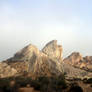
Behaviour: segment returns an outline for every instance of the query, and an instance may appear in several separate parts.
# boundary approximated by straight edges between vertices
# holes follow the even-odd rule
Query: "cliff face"
[[[46,45],[42,51],[39,51],[37,47],[31,44],[25,47],[21,50],[17,52],[14,56],[14,57],[11,58],[6,61],[3,62],[6,63],[13,68],[16,69],[17,73],[18,74],[20,74],[18,75],[25,73],[23,72],[27,72],[29,74],[27,75],[32,77],[45,76],[50,76],[55,75],[53,76],[58,76],[62,74],[62,67],[60,62],[62,57],[62,50],[61,46],[59,46],[57,45],[57,41],[52,41],[50,42]]]

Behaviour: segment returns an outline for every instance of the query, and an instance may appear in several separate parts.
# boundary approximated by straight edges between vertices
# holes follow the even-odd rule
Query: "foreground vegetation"
[[[26,87],[31,87],[40,92],[83,92],[82,88],[77,85],[78,84],[73,83],[69,83],[65,81],[65,77],[64,76],[60,77],[62,76],[56,77],[44,77],[46,76],[39,77],[35,79],[34,80],[29,77],[25,77],[19,76],[21,77],[14,77],[4,78],[0,79],[0,92],[20,92],[18,91],[20,87],[21,88]],[[92,87],[92,78],[89,79],[84,79],[83,81],[84,83],[88,83],[91,84]]]
[[[56,92],[61,92],[61,90],[66,88],[67,87],[64,76],[63,77],[59,76],[61,77],[45,77],[43,76],[38,78],[34,80],[33,80],[29,77],[16,77],[4,78],[0,79],[0,89],[1,89],[5,92],[17,92],[17,89],[21,87],[27,87],[25,86],[29,85],[35,89],[35,90],[39,90],[41,92],[53,92],[51,91]]]

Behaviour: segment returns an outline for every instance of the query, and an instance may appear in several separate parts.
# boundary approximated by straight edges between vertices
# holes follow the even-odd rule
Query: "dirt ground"
[[[21,88],[20,87],[19,92],[41,92],[39,91],[34,90],[34,88],[30,87],[31,88],[24,87],[25,88]]]

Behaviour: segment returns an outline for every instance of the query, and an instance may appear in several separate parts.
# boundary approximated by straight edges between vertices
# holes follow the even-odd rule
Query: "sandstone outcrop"
[[[62,60],[62,54],[63,50],[61,45],[57,45],[57,40],[54,40],[52,41],[47,44],[46,45],[42,50],[42,52],[51,57],[56,58],[60,60]]]
[[[62,52],[63,50],[61,45],[57,45],[57,41],[55,40],[52,41],[47,44],[46,45],[41,51],[35,46],[31,44],[25,47],[19,51],[14,55],[15,56],[11,58],[6,60],[1,63],[0,64],[0,77],[6,77],[13,76],[17,75],[18,76],[22,75],[34,77],[45,76],[58,76],[62,75],[63,72],[65,72],[68,77],[77,77],[92,76],[92,56],[90,56],[82,57],[82,56],[79,52],[75,52],[73,53],[69,56],[63,60],[62,59]],[[61,62],[62,61],[64,62]]]
[[[65,57],[64,62],[66,62],[72,65],[74,65],[80,63],[80,61],[84,60],[83,59],[82,55],[78,52],[74,52],[66,58]]]
[[[73,52],[73,53],[63,60],[63,62],[64,62],[78,68],[86,70],[86,71],[90,71],[91,73],[92,69],[92,56],[81,57],[83,56],[78,52]]]
[[[50,76],[55,75],[53,76],[58,76],[62,74],[62,66],[61,62],[58,61],[61,61],[62,55],[62,51],[61,46],[58,46],[56,42],[57,41],[51,41],[51,42],[47,44],[49,45],[46,45],[42,51],[39,51],[38,48],[35,48],[37,47],[31,44],[27,46],[15,54],[14,57],[11,58],[6,61],[3,61],[8,64],[12,67],[17,70],[18,74],[24,74],[22,73],[26,72],[29,74],[27,75],[33,77],[44,76]],[[46,50],[46,54],[45,52]]]

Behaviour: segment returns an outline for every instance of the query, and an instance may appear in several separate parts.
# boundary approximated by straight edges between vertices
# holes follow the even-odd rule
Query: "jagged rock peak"
[[[46,45],[42,50],[42,52],[51,57],[56,58],[62,60],[62,53],[63,49],[61,45],[57,45],[57,40],[53,40],[48,43]]]
[[[30,58],[34,55],[32,54],[38,55],[40,53],[38,48],[35,46],[31,44],[29,44],[29,45],[25,47],[16,53],[12,59],[12,61],[26,61],[30,60]]]
[[[74,52],[66,58],[65,57],[64,62],[71,63],[73,66],[73,64],[78,63],[83,60],[83,59],[82,55],[78,52]]]

